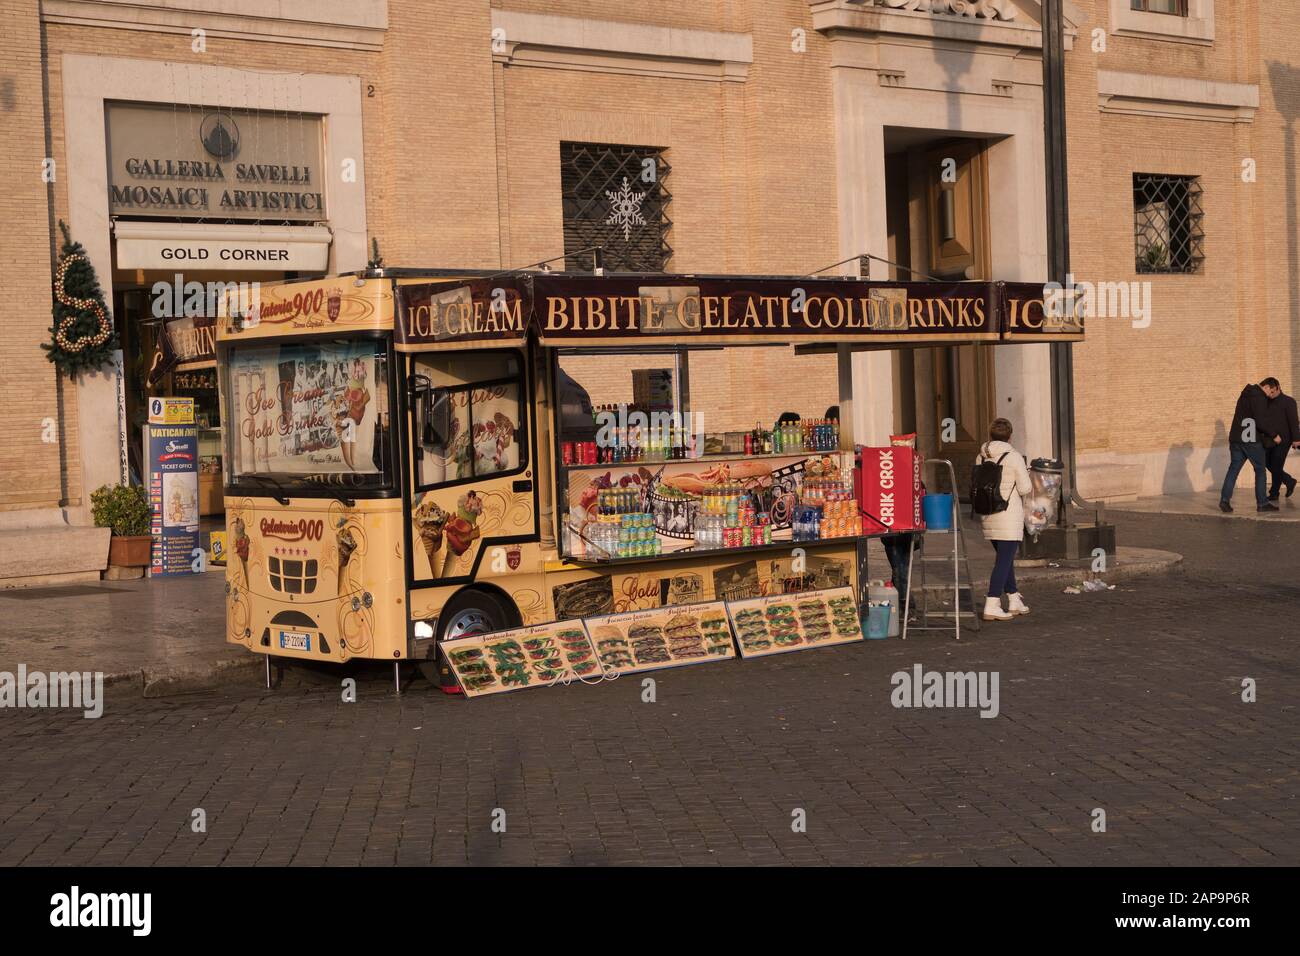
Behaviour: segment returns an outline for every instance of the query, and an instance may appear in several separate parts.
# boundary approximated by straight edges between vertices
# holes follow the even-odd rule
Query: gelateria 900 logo
[[[295,541],[304,540],[318,541],[323,537],[324,526],[323,519],[301,519],[295,522],[263,518],[259,526],[262,536],[275,538],[286,541]]]

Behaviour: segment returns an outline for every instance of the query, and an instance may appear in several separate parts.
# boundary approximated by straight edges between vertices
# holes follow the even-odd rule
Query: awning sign
[[[473,343],[487,346],[516,344],[533,330],[544,344],[553,346],[706,345],[777,343],[918,344],[931,345],[1005,341],[1067,340],[1082,337],[1082,322],[1073,316],[1056,317],[1044,309],[1043,286],[1027,283],[940,282],[896,283],[855,280],[616,276],[596,277],[534,275],[501,280],[487,279],[403,287],[400,291],[397,340],[406,346]]]

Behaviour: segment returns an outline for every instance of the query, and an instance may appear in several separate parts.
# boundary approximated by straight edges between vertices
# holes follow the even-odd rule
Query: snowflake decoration
[[[625,241],[630,240],[630,233],[633,225],[646,225],[646,221],[639,210],[646,196],[646,192],[635,192],[631,190],[628,179],[624,176],[621,189],[616,192],[607,190],[606,194],[612,205],[612,212],[605,221],[606,225],[622,226]]]

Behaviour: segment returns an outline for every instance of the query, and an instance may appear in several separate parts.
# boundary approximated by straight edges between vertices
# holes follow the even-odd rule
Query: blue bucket
[[[892,609],[888,604],[880,606],[871,606],[868,610],[868,616],[866,638],[871,639],[887,639]]]
[[[953,495],[940,494],[926,494],[922,500],[922,507],[923,519],[928,530],[952,530]]]

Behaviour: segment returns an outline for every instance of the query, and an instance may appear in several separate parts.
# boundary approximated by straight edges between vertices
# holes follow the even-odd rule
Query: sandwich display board
[[[838,587],[826,589],[727,602],[727,608],[735,629],[741,656],[749,658],[864,640],[852,587]]]
[[[724,602],[702,602],[584,619],[601,665],[606,672],[623,674],[735,658],[735,648],[727,621]]]
[[[453,672],[468,698],[482,696],[530,687],[547,686],[602,677],[601,669],[581,620],[567,620],[445,641],[441,645]]]

